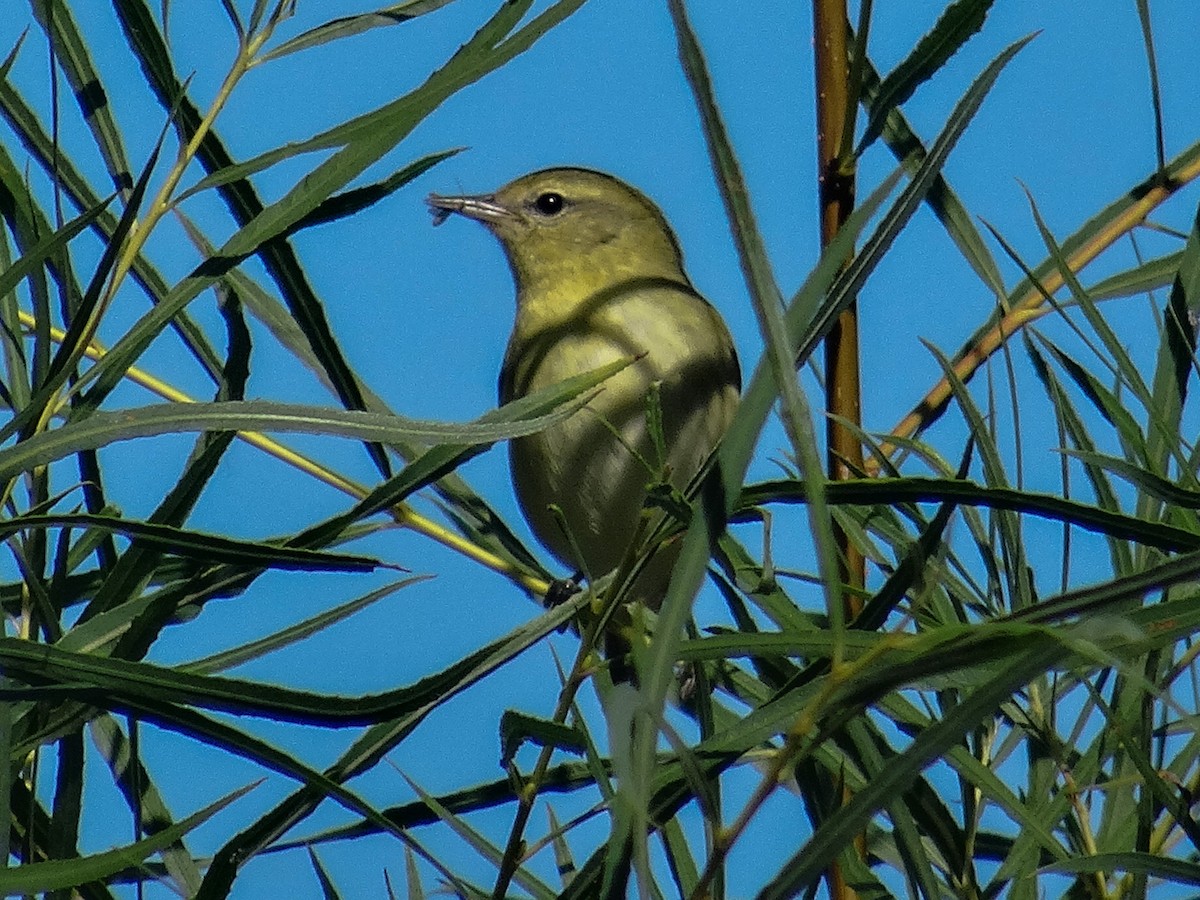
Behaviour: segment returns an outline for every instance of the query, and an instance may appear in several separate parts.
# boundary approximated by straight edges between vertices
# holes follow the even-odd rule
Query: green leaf
[[[890,111],[901,107],[925,81],[931,79],[968,40],[981,29],[994,0],[956,0],[944,9],[933,29],[922,38],[906,59],[884,78],[878,89],[864,135],[854,153],[857,158],[877,138]]]
[[[90,129],[116,189],[125,193],[133,186],[132,168],[127,158],[121,133],[115,122],[102,80],[92,61],[83,33],[78,28],[69,5],[46,0],[33,0],[31,6],[35,16],[54,47],[57,62],[67,77],[84,118]]]
[[[99,715],[87,724],[93,743],[107,765],[114,783],[120,791],[130,811],[142,825],[143,833],[154,833],[173,824],[174,819],[151,774],[145,767],[145,759],[134,759],[135,742],[129,739],[112,716]],[[181,838],[170,847],[160,851],[164,868],[185,896],[196,891],[201,881],[199,866]]]
[[[10,82],[0,78],[0,112],[19,137],[23,146],[46,174],[53,178],[67,200],[80,210],[90,210],[104,203],[50,134],[46,133],[33,109]],[[181,313],[171,324],[190,351],[215,381],[220,368],[218,360],[201,331],[186,313]],[[166,278],[141,253],[132,261],[132,278],[155,303],[165,296],[169,289]],[[111,243],[118,227],[118,218],[106,209],[101,211],[91,228],[103,242]],[[51,234],[55,230],[50,224],[53,218],[46,214],[37,228],[37,234]],[[35,308],[39,328],[49,328],[51,318]]]
[[[318,857],[314,849],[311,846],[307,848],[310,861],[322,890],[323,900],[340,900],[340,896],[327,870]]]
[[[430,676],[413,685],[362,697],[325,695],[243,680],[193,673],[152,664],[64,650],[13,638],[0,638],[0,658],[10,682],[23,682],[28,688],[10,687],[0,693],[10,698],[44,695],[81,696],[97,705],[166,702],[274,719],[337,728],[376,723],[412,715],[432,701],[442,701],[448,684],[461,672],[473,672],[480,662],[506,650],[506,662],[544,636],[540,629],[546,620],[563,624],[571,618],[558,609],[537,620],[537,637],[526,640],[524,631],[474,652],[444,673]],[[567,603],[562,608],[572,613],[580,603]]]
[[[951,186],[943,173],[939,173],[933,181],[925,201],[965,259],[980,279],[999,299],[1006,294],[1003,277],[973,218]],[[886,144],[896,160],[907,172],[916,173],[928,154],[920,139],[899,108],[893,108],[884,118],[882,135]],[[864,59],[861,102],[870,116],[876,112],[880,78],[868,59]]]
[[[220,563],[286,570],[363,572],[372,571],[382,565],[379,560],[363,556],[316,551],[263,542],[248,541],[147,522],[128,520],[105,515],[75,514],[55,514],[51,515],[26,515],[0,521],[0,536],[7,536],[28,529],[61,528],[83,526],[125,536],[174,555]]]
[[[361,13],[332,20],[310,29],[262,55],[256,62],[263,63],[297,52],[356,35],[375,28],[392,26],[405,23],[449,4],[453,0],[406,0],[369,13]]]
[[[254,787],[251,785],[233,792],[177,824],[170,826],[151,836],[121,848],[76,859],[25,864],[16,868],[0,869],[0,893],[7,895],[31,894],[69,888],[92,881],[100,881],[110,877],[128,867],[138,866],[152,855],[163,850],[203,823]]]
[[[572,619],[591,599],[585,591],[581,593],[444,671],[422,681],[428,688],[428,700],[403,718],[373,727],[337,760],[328,771],[331,777],[340,780],[348,779],[374,765],[387,752],[411,733],[428,714]],[[308,791],[300,791],[287,798],[246,829],[232,838],[217,852],[205,878],[211,889],[215,890],[231,882],[237,870],[237,860],[248,858],[281,836],[292,825],[313,810],[320,799]]]
[[[1170,285],[1175,279],[1183,258],[1183,252],[1179,251],[1150,259],[1124,271],[1107,277],[1088,288],[1087,292],[1094,301],[1132,296],[1136,294],[1145,293]]]
[[[994,59],[975,80],[952,111],[945,125],[913,179],[897,201],[887,212],[858,255],[838,276],[825,302],[807,326],[796,356],[798,365],[806,360],[826,336],[842,311],[849,306],[867,277],[890,247],[926,195],[945,161],[1008,63],[1033,39],[1033,34],[1011,44]]]
[[[471,826],[463,819],[440,805],[435,797],[427,792],[411,778],[405,775],[405,780],[441,821],[481,856],[499,868],[504,853],[483,834]],[[556,893],[547,885],[528,871],[524,866],[516,871],[513,880],[520,884],[537,900],[554,900]]]
[[[1169,883],[1192,885],[1200,885],[1200,866],[1193,862],[1171,858],[1156,854],[1130,851],[1098,853],[1066,859],[1043,867],[1038,871],[1049,873],[1077,874],[1082,873],[1109,873],[1115,871],[1146,874]]]
[[[1187,395],[1188,383],[1196,368],[1195,352],[1197,323],[1200,323],[1200,210],[1198,208],[1164,314],[1163,328],[1153,382],[1147,433],[1147,463],[1165,476],[1171,455],[1178,452],[1183,405]],[[1140,503],[1139,512],[1146,515],[1154,508]]]
[[[1167,550],[1182,551],[1200,547],[1200,533],[1132,516],[1051,494],[978,484],[968,479],[911,478],[846,480],[828,484],[825,489],[830,503],[836,505],[890,505],[908,502],[945,502],[1015,512],[1066,523],[1094,532]],[[808,490],[804,483],[791,480],[781,480],[747,485],[737,504],[742,511],[760,505],[802,503],[807,501]],[[1200,494],[1171,486],[1133,466],[1111,457],[1063,451],[1137,480],[1164,496],[1176,498],[1182,505],[1191,506],[1200,502]],[[748,517],[736,511],[732,517],[735,522]]]
[[[511,709],[505,711],[500,720],[501,766],[508,767],[522,744],[528,741],[538,746],[556,748],[580,755],[586,752],[586,742],[577,729],[560,722],[533,716]]]
[[[166,434],[212,431],[229,431],[320,434],[352,438],[360,440],[440,442],[479,445],[531,434],[569,417],[588,400],[586,396],[548,414],[527,419],[498,422],[485,418],[465,424],[442,423],[357,411],[261,401],[233,401],[213,403],[168,403],[117,412],[95,413],[86,418],[34,436],[9,449],[0,451],[0,479],[7,479],[84,449],[93,449],[123,441]],[[578,380],[569,387],[577,393],[601,382],[615,370],[611,365],[587,374],[582,389]]]
[[[62,251],[72,239],[88,227],[104,212],[113,197],[109,197],[41,240],[38,245],[23,255],[10,266],[0,272],[0,294],[5,294],[11,291],[34,270]]]
[[[220,652],[181,666],[182,670],[199,674],[209,674],[226,670],[267,655],[306,639],[345,619],[400,590],[427,581],[431,576],[417,576],[391,583],[261,639],[243,644],[230,650]]]

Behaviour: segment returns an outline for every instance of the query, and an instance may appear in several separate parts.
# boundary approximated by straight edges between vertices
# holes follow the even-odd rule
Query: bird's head
[[[680,248],[664,216],[645,195],[611,175],[580,168],[553,168],[522,176],[489,195],[454,196],[430,195],[428,200],[438,224],[454,212],[481,222],[503,243],[519,289],[534,291],[552,285],[560,288],[573,284],[592,289],[598,281],[609,283],[630,279],[655,278],[684,281]]]

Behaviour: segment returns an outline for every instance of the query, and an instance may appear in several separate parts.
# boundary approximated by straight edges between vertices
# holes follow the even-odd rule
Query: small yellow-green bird
[[[564,564],[593,578],[607,574],[622,561],[636,530],[649,483],[656,479],[658,456],[647,424],[647,393],[658,382],[666,467],[670,483],[681,490],[695,476],[727,428],[739,396],[740,373],[733,341],[719,313],[695,290],[684,271],[680,246],[662,212],[642,193],[613,176],[581,168],[553,168],[524,175],[489,195],[428,197],[437,224],[454,212],[483,223],[501,241],[516,283],[516,313],[499,380],[499,400],[504,403],[619,359],[636,358],[634,363],[603,383],[596,397],[566,421],[511,443],[510,464],[517,497],[534,534]],[[678,549],[664,548],[634,586],[632,598],[658,608]]]

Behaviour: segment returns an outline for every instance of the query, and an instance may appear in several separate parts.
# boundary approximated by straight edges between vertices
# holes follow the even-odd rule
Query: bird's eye
[[[552,216],[561,212],[565,205],[565,201],[562,195],[553,191],[540,194],[534,202],[534,207],[542,214],[548,216]]]

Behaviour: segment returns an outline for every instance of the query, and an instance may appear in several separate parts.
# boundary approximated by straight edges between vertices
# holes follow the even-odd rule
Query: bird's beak
[[[497,203],[492,195],[457,196],[444,196],[431,193],[426,200],[433,214],[435,226],[442,224],[453,212],[481,222],[486,225],[514,218],[514,214],[507,208]]]

